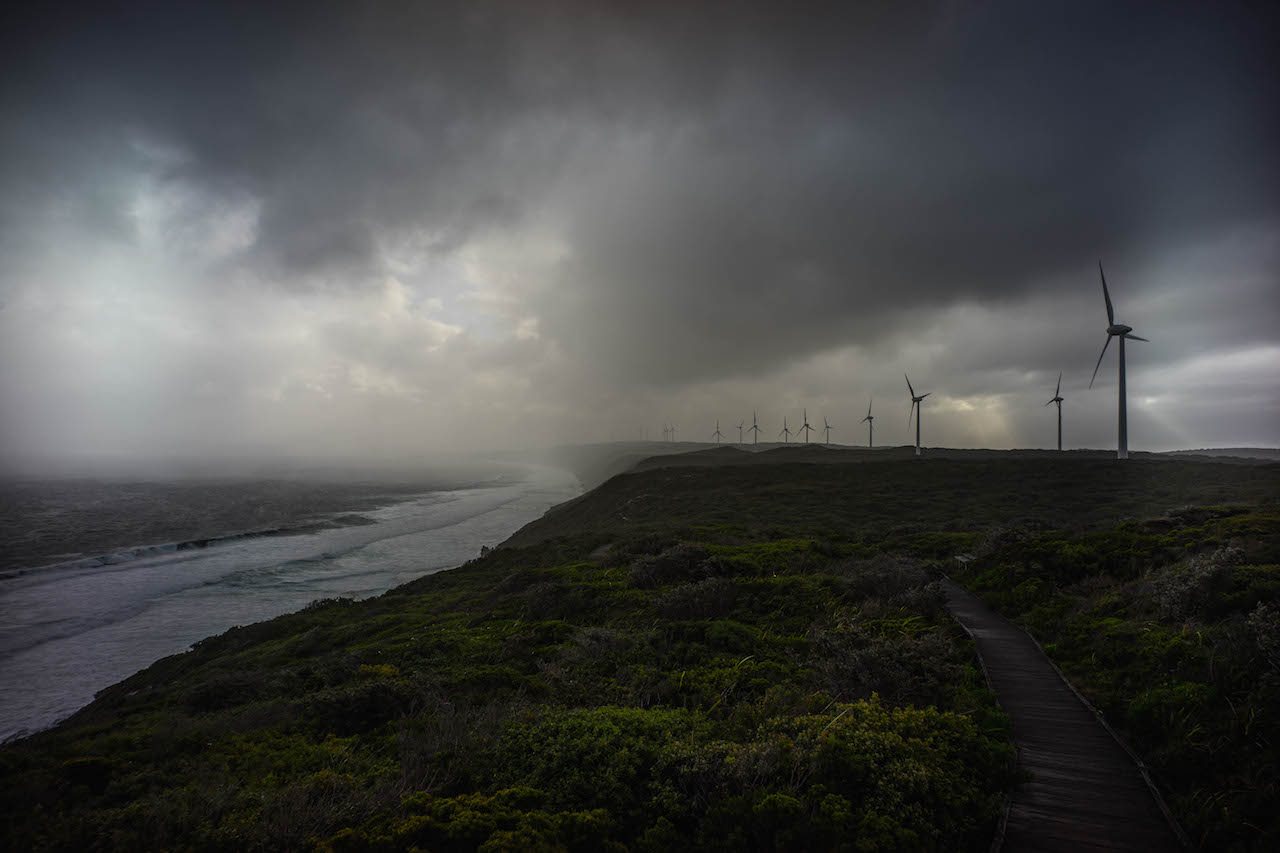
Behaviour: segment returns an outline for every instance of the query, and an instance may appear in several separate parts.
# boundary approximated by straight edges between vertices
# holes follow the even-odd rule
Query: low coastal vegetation
[[[1273,503],[1267,510],[1249,506],[1183,507],[1153,518],[1073,536],[1035,525],[990,530],[960,579],[1029,629],[1069,679],[1145,759],[1191,838],[1204,850],[1274,850],[1280,842],[1276,805],[1280,800],[1280,516]]]
[[[850,465],[785,463],[772,466],[667,468],[617,477],[462,568],[420,579],[372,600],[316,602],[301,612],[226,632],[117,684],[60,727],[0,749],[0,788],[6,849],[359,850],[985,850],[1014,774],[1008,723],[984,685],[969,638],[945,613],[937,580],[958,552],[976,554],[963,579],[1031,626],[1109,715],[1128,722],[1188,825],[1206,839],[1247,850],[1277,826],[1260,804],[1274,792],[1275,575],[1279,467],[1187,461],[1117,465],[1085,460],[897,460]],[[1159,516],[1186,502],[1219,507]],[[1190,766],[1199,760],[1218,769],[1198,778]],[[1207,606],[1203,588],[1222,600]]]
[[[715,547],[645,538],[615,545],[597,559],[564,560],[571,543],[499,551],[464,569],[367,602],[321,601],[303,612],[228,632],[114,687],[68,726],[5,751],[6,798],[6,813],[27,816],[11,841],[15,847],[388,850],[557,849],[705,849],[838,848],[851,839],[863,850],[979,848],[988,836],[1007,783],[1011,756],[1005,721],[986,692],[963,634],[947,619],[936,584],[921,561],[889,557],[853,558],[811,540],[783,540]]]

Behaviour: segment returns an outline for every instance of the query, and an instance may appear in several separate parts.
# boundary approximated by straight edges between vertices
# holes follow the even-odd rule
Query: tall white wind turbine
[[[753,410],[753,424],[750,429],[753,433],[753,446],[758,445],[758,435],[760,431],[758,424],[757,415],[756,411]]]
[[[1064,399],[1060,394],[1061,374],[1060,372],[1054,397],[1044,405],[1057,404],[1058,425],[1057,434],[1057,450],[1062,451],[1062,417],[1061,404]]]
[[[789,443],[789,436],[793,433],[789,430],[785,416],[784,417],[784,428],[779,434],[780,437],[784,437],[784,443]]]
[[[920,416],[922,409],[921,403],[925,397],[929,396],[931,391],[919,396],[915,395],[908,376],[904,373],[908,386],[912,401],[911,407],[908,418],[908,424],[910,424],[912,412],[916,417],[916,432],[915,455],[921,456],[920,433]]]
[[[1110,299],[1101,263],[1099,260],[1099,269],[1107,312],[1109,325],[1106,331],[1107,337],[1105,342],[1090,383],[1091,388],[1112,337],[1118,338],[1119,353],[1118,358],[1118,440],[1117,459],[1128,459],[1125,357],[1125,339],[1149,342],[1147,339],[1131,334],[1133,330],[1130,326],[1116,323],[1112,303]]]
[[[830,432],[832,428],[826,416],[824,414],[824,426],[823,430],[825,433],[825,444],[830,445]]]
[[[740,446],[744,444],[743,435],[745,421],[740,421],[740,423],[737,428],[738,428],[740,436],[739,444]]]
[[[715,438],[717,446],[720,442],[720,440],[723,436],[720,430],[719,424],[717,419],[716,424],[716,428],[714,432],[712,437]]]
[[[873,424],[874,418],[872,414],[872,407],[873,397],[869,402],[868,410],[867,414],[861,422],[867,422],[869,430],[869,438],[868,447],[873,448]]]
[[[797,430],[797,433],[805,433],[805,443],[808,443],[809,439],[809,433],[815,430],[808,424],[807,417],[807,408],[804,409],[803,426]]]

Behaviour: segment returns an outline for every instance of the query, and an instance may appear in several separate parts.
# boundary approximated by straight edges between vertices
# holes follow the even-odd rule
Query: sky
[[[1103,261],[1118,319],[1151,342],[1128,344],[1129,439],[1132,450],[1280,445],[1280,14],[1276,3],[975,2],[818,4],[654,2],[166,3],[29,4],[1,13],[5,70],[0,77],[0,460],[17,466],[72,459],[339,457],[380,460],[660,436],[666,422],[685,440],[710,440],[717,420],[728,437],[756,411],[766,439],[803,416],[833,424],[832,442],[865,443],[863,416],[873,397],[877,445],[911,442],[905,374],[924,393],[923,444],[956,447],[1052,447],[1057,437],[1051,397],[1061,372],[1065,446],[1115,447],[1116,347],[1088,388],[1107,328],[1097,263]]]

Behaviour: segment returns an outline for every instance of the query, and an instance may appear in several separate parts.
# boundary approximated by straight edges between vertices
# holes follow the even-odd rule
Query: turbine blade
[[[1057,386],[1055,390],[1055,398],[1059,396],[1060,392],[1060,387],[1061,383],[1062,373],[1060,372],[1058,379]]]
[[[1113,306],[1110,299],[1101,262],[1099,260],[1099,268],[1106,305],[1109,325],[1115,325]]]
[[[927,392],[927,393],[923,395],[918,399],[922,400],[931,394],[931,392]]]
[[[1045,404],[1044,404],[1046,407],[1051,404],[1055,402],[1056,401],[1052,399]]]
[[[1146,342],[1150,342],[1149,340],[1135,335],[1130,334],[1126,334],[1125,337],[1130,340],[1134,340]]]
[[[909,380],[909,378],[904,372],[904,377],[908,385],[909,391],[912,397],[915,397],[913,389]]]
[[[1104,346],[1100,355],[1091,379],[1089,387],[1091,388],[1096,378],[1097,373],[1110,341],[1111,337],[1112,336],[1108,335],[1104,344]]]

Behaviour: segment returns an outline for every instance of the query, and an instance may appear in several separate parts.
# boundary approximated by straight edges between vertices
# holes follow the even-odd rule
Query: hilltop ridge
[[[551,449],[544,455],[547,462],[573,471],[587,491],[615,476],[629,471],[678,466],[710,466],[736,464],[776,464],[780,462],[853,463],[915,458],[913,445],[867,447],[856,445],[827,445],[816,443],[785,443],[767,442],[756,445],[729,443],[632,441],[559,446]],[[936,447],[924,448],[921,459],[1036,458],[1115,460],[1115,451],[1092,449],[1058,450],[1046,449],[972,449]],[[1280,448],[1216,448],[1162,452],[1131,451],[1131,459],[1211,459],[1222,462],[1280,461]]]

